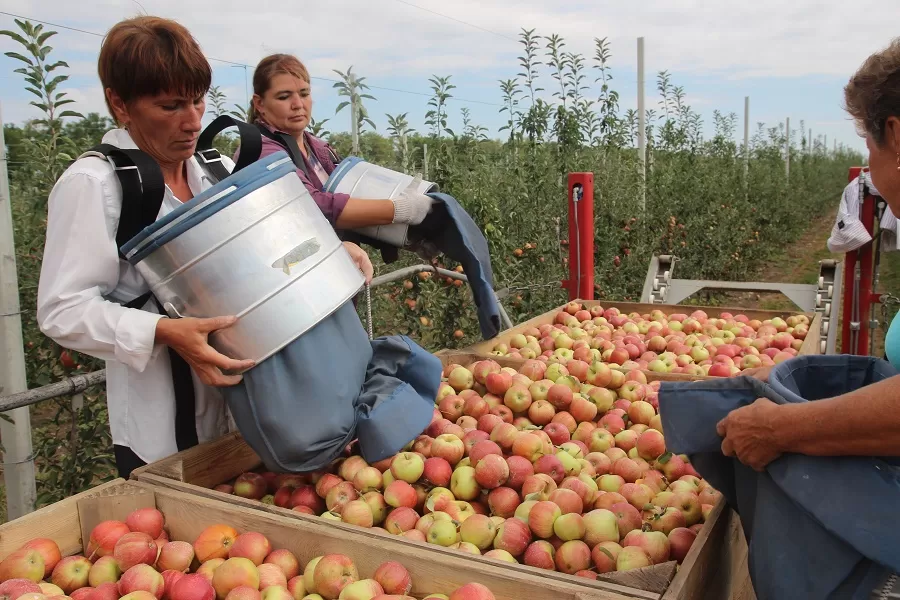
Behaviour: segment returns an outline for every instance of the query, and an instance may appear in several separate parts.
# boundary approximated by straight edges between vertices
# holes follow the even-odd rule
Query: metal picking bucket
[[[352,298],[364,283],[364,277],[297,175],[293,164],[284,151],[268,156],[225,179],[152,224],[122,247],[122,251],[143,277],[170,317],[207,317],[237,315],[236,325],[210,335],[210,344],[226,356],[262,362],[319,323]]]
[[[369,163],[357,157],[349,157],[340,162],[324,185],[324,191],[332,193],[343,193],[355,198],[366,199],[396,199],[413,180],[412,176]],[[354,230],[371,238],[379,240],[401,248],[408,244],[408,224],[393,224],[365,227]],[[438,185],[432,182],[422,181],[419,190],[423,194],[439,192]]]

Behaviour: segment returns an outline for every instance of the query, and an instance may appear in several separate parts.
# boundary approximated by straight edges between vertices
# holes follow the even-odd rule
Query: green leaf
[[[41,45],[45,43],[47,39],[57,34],[57,31],[49,31],[42,34],[37,37],[37,43]]]
[[[70,66],[64,61],[60,60],[50,65],[45,66],[45,72],[51,72],[57,68],[64,67],[68,68]]]
[[[345,102],[340,103],[340,104],[336,107],[335,114],[339,113],[340,111],[350,105],[350,102]]]
[[[85,119],[84,115],[78,112],[74,111],[66,110],[59,114],[59,118],[71,117]]]
[[[4,36],[8,36],[21,45],[27,47],[28,43],[22,36],[17,33],[7,30],[0,30],[0,35]]]
[[[673,454],[671,452],[667,452],[661,456],[657,459],[657,462],[662,465],[665,465],[672,458]]]
[[[30,66],[34,65],[33,61],[29,58],[21,54],[11,51],[3,53],[8,57],[16,59],[25,63]]]
[[[66,81],[69,79],[68,75],[59,75],[56,76],[48,82],[47,81],[46,88],[48,93],[52,93],[53,89],[61,83]]]

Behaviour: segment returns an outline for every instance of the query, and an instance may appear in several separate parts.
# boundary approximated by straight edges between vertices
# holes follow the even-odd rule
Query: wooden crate
[[[83,553],[85,544],[94,526],[106,519],[123,520],[134,509],[154,506],[164,513],[170,539],[192,542],[208,525],[229,524],[240,532],[255,531],[265,535],[274,547],[292,550],[303,566],[313,557],[333,553],[345,554],[353,560],[363,577],[370,577],[381,563],[390,560],[400,561],[409,571],[414,583],[413,594],[421,597],[428,593],[449,593],[466,583],[477,582],[490,588],[498,600],[624,600],[630,598],[658,598],[658,594],[633,593],[625,587],[617,591],[616,586],[564,581],[558,578],[541,577],[528,569],[505,568],[500,562],[470,560],[460,553],[426,551],[423,543],[407,543],[389,535],[365,534],[359,530],[335,528],[322,521],[292,519],[169,489],[119,479],[59,502],[0,526],[0,559],[9,555],[31,539],[42,537],[54,539],[65,556]]]
[[[726,548],[726,544],[733,543],[727,535],[730,511],[722,500],[715,507],[681,567],[677,569],[674,562],[629,572],[601,574],[601,581],[591,581],[567,575],[465,554],[449,549],[390,536],[396,544],[413,547],[415,551],[484,564],[494,564],[517,574],[528,575],[547,581],[584,587],[588,591],[602,591],[634,598],[658,599],[665,592],[665,600],[702,598],[705,588],[716,575],[728,589],[739,573],[733,574],[728,566],[732,553],[740,551]],[[236,432],[213,441],[179,453],[135,471],[132,476],[136,480],[158,488],[177,490],[201,497],[219,500],[241,508],[314,524],[331,529],[339,536],[352,535],[371,537],[382,540],[383,534],[343,523],[331,521],[217,491],[212,487],[232,480],[242,473],[260,468],[263,462]]]
[[[586,308],[599,305],[618,308],[624,315],[633,312],[646,314],[654,310],[660,310],[667,314],[678,313],[688,313],[698,310],[702,310],[712,317],[717,317],[724,312],[735,314],[743,314],[752,319],[764,320],[779,317],[785,318],[794,315],[805,314],[810,320],[807,336],[798,354],[820,354],[819,340],[822,322],[820,313],[805,313],[801,311],[780,311],[734,308],[681,305],[669,305],[587,300],[576,300]],[[489,355],[497,344],[509,342],[513,335],[520,333],[526,329],[552,323],[558,312],[563,309],[563,305],[501,333],[496,337],[462,349],[461,351],[485,355]]]

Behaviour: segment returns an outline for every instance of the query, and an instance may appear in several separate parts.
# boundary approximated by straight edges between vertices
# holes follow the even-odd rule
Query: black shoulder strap
[[[264,136],[274,141],[283,147],[295,165],[303,171],[309,177],[309,172],[298,145],[295,139],[291,136],[280,132],[274,133],[263,126],[258,124],[256,126],[259,132]]]
[[[337,153],[330,145],[326,144],[325,146],[331,157],[333,163],[336,167],[343,159]]]
[[[146,227],[156,221],[165,193],[165,185],[162,173],[158,165],[150,156],[139,150],[118,148],[108,144],[99,144],[88,150],[87,155],[94,153],[106,158],[112,162],[123,191],[121,213],[116,235],[117,248],[121,247]]]
[[[214,137],[231,126],[237,127],[240,137],[240,152],[233,172],[237,172],[247,166],[259,160],[262,148],[262,138],[259,130],[252,125],[228,115],[220,115],[213,120],[201,134],[198,139],[195,155],[203,168],[207,169],[219,182],[232,174],[222,165],[220,153],[213,147]]]
[[[121,247],[144,228],[156,221],[165,193],[165,185],[162,173],[155,161],[140,150],[118,148],[108,144],[98,144],[82,155],[104,157],[112,162],[122,188],[122,208],[116,236],[117,247],[121,256]],[[196,402],[190,365],[169,346],[168,351],[170,360],[176,404],[175,427],[176,445],[179,451],[198,445],[195,410]],[[141,309],[151,297],[160,309],[160,314],[165,314],[152,292],[148,292],[123,305],[128,308]]]

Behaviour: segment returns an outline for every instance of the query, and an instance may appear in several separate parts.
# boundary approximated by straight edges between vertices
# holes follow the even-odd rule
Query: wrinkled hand
[[[758,367],[744,370],[741,374],[743,376],[748,376],[753,377],[763,382],[767,382],[770,373],[773,368],[772,366],[766,366],[762,367]]]
[[[366,252],[359,246],[354,243],[345,241],[343,244],[353,260],[365,277],[366,284],[370,284],[374,274],[374,268]]]
[[[225,375],[222,370],[246,370],[256,365],[254,360],[235,360],[216,351],[208,342],[209,334],[233,326],[237,321],[236,317],[225,316],[213,318],[184,318],[172,319],[164,317],[157,322],[156,333],[156,341],[172,348],[187,362],[203,383],[210,386],[225,387],[239,384],[242,379],[242,375]]]
[[[735,457],[744,464],[758,471],[762,471],[771,462],[782,454],[775,430],[775,424],[780,417],[777,405],[765,398],[759,398],[752,404],[733,411],[717,424],[717,433],[723,437],[722,452],[725,456]]]

